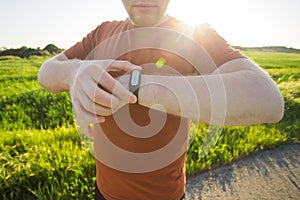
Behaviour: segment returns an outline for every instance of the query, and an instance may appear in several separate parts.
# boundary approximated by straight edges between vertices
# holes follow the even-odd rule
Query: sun
[[[254,19],[260,20],[255,15],[245,14],[253,10],[257,9],[257,4],[254,4],[253,1],[248,0],[243,2],[236,0],[228,0],[224,1],[218,0],[171,0],[167,12],[172,16],[180,20],[189,25],[193,26],[197,24],[201,24],[206,23],[212,28],[218,32],[221,36],[225,38],[227,42],[231,44],[238,45],[242,43],[249,43],[256,38],[253,37],[259,36],[257,32],[259,29],[259,23],[254,22]],[[255,24],[255,28],[253,28]]]
[[[170,15],[175,17],[189,24],[206,23],[212,24],[216,24],[220,23],[224,24],[224,22],[228,23],[227,19],[233,19],[237,20],[241,17],[237,17],[236,14],[238,11],[237,6],[241,6],[239,5],[237,0],[227,0],[225,1],[215,0],[171,0],[169,5],[168,12]]]
[[[207,7],[210,1],[206,0],[171,0],[169,6],[168,10],[168,14],[188,24],[192,25],[206,22],[208,15],[206,15],[207,12],[204,7]]]

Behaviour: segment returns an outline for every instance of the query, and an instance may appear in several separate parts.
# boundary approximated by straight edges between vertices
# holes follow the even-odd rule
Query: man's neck
[[[170,17],[168,14],[164,14],[164,16],[155,24],[150,27],[155,27],[159,26],[168,20]],[[133,22],[130,18],[131,25],[135,27],[139,27]]]

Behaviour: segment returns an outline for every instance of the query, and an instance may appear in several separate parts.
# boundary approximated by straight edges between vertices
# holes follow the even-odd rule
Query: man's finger
[[[106,71],[111,71],[109,70],[118,71],[123,71],[128,72],[134,70],[139,70],[143,69],[140,67],[141,66],[135,65],[127,61],[121,60],[114,60],[109,64],[111,65],[107,66]]]
[[[107,73],[102,73],[102,76],[98,78],[99,85],[109,92],[110,93],[118,97],[122,100],[129,103],[135,103],[136,99],[136,97],[126,88],[121,84],[114,78],[109,74]],[[129,78],[128,81],[129,83]]]
[[[83,119],[89,123],[102,123],[103,119],[101,118],[97,115],[87,111],[86,110],[79,101],[80,100],[74,100],[73,103],[74,110],[76,114],[76,117],[79,119]]]
[[[89,123],[82,118],[78,118],[77,121],[77,122],[80,127],[82,131],[87,137],[92,138],[94,137],[93,130],[94,129],[91,129]]]
[[[98,84],[92,81],[88,81],[81,87],[83,87],[84,93],[79,94],[81,95],[85,95],[85,94],[90,98],[88,99],[84,99],[87,101],[92,101],[89,103],[96,103],[100,105],[104,106],[108,108],[114,108],[118,106],[119,102],[119,98],[114,96],[111,94],[107,92],[98,86]]]
[[[81,94],[80,98],[79,96],[81,107],[77,110],[81,110],[81,112],[88,113],[90,113],[91,116],[85,116],[88,117],[93,117],[93,121],[90,122],[97,122],[97,120],[94,120],[97,118],[96,115],[103,116],[109,116],[111,115],[113,111],[111,108],[105,107],[94,102],[92,102],[86,94]],[[112,96],[111,94],[110,96]],[[114,98],[116,98],[115,96]]]

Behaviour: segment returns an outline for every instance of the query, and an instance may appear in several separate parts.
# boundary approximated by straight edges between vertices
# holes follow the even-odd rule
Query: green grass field
[[[15,57],[0,57],[0,164],[0,199],[93,199],[95,176],[95,163],[93,157],[82,143],[78,135],[73,120],[73,114],[69,97],[67,93],[57,95],[49,93],[40,87],[37,82],[37,75],[40,65],[47,57],[33,57],[29,59],[22,59]],[[269,72],[278,85],[285,98],[285,114],[283,120],[276,124],[264,124],[255,126],[239,127],[224,127],[220,137],[211,137],[211,141],[217,143],[205,157],[198,157],[207,150],[201,147],[205,138],[211,135],[206,124],[198,123],[192,123],[191,136],[195,136],[192,144],[189,149],[186,162],[187,174],[191,175],[223,165],[229,164],[246,156],[252,155],[261,150],[272,148],[288,143],[299,142],[300,132],[300,54],[290,53],[252,51],[244,51],[244,53]]]

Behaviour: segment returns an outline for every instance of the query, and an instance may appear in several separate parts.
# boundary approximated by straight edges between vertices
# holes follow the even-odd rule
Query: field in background
[[[29,59],[23,59],[16,57],[0,57],[0,184],[0,199],[93,199],[95,177],[95,164],[94,160],[80,140],[73,122],[73,114],[69,97],[67,93],[57,95],[51,94],[40,87],[37,82],[37,73],[41,64],[47,57],[33,57]],[[294,53],[268,52],[250,50],[243,52],[270,73],[284,95],[285,101],[285,115],[282,121],[276,124],[264,124],[255,126],[239,127],[225,127],[220,137],[210,139],[217,143],[204,158],[198,156],[206,150],[200,146],[209,133],[207,125],[200,123],[193,123],[190,134],[195,137],[193,142],[189,149],[186,162],[188,175],[211,169],[219,166],[228,164],[236,160],[253,154],[258,151],[276,147],[282,144],[293,142],[299,142],[300,136],[300,54]]]

